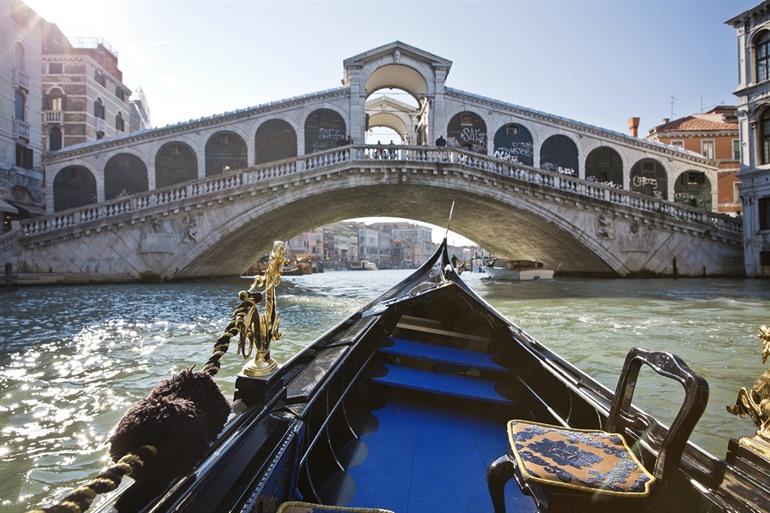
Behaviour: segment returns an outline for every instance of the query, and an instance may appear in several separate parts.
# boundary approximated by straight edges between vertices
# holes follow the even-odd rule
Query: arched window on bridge
[[[307,154],[326,150],[346,144],[347,135],[345,122],[341,115],[335,111],[330,109],[319,109],[312,112],[307,118],[305,122],[305,153]]]
[[[483,119],[477,114],[473,112],[465,111],[456,114],[452,117],[447,127],[447,145],[453,147],[482,154],[487,154],[487,128]]]
[[[564,135],[558,134],[552,136],[545,140],[540,150],[540,168],[566,175],[575,177],[579,176],[579,170],[578,149],[575,143],[568,137]]]
[[[197,158],[194,151],[189,145],[179,142],[170,142],[161,147],[157,154],[155,159],[156,177],[156,187],[160,188],[192,180],[197,178]]]
[[[615,150],[609,147],[603,146],[591,151],[586,158],[585,171],[586,180],[597,183],[609,186],[622,188],[623,184],[623,166],[621,157]]]
[[[644,158],[634,164],[630,172],[631,188],[632,191],[661,199],[667,200],[667,173],[665,168],[661,163],[654,159],[648,158]]]
[[[128,153],[121,153],[110,158],[106,164],[104,173],[105,199],[107,200],[148,190],[148,174],[147,169],[143,161],[135,155]]]
[[[243,169],[247,167],[247,150],[245,141],[237,134],[231,131],[222,131],[216,133],[209,138],[206,144],[205,151],[206,176],[213,176],[231,170]]]
[[[711,183],[705,173],[699,171],[689,170],[680,174],[674,184],[674,201],[683,204],[708,210],[712,210],[712,196]]]
[[[281,119],[271,119],[262,123],[257,130],[255,137],[255,164],[259,164],[297,157],[297,136],[295,131],[289,123]]]
[[[56,151],[62,148],[63,143],[63,139],[62,130],[57,126],[53,126],[55,127],[50,128],[48,134],[48,149],[51,151]]]
[[[65,167],[56,174],[53,185],[54,207],[54,211],[58,211],[90,204],[97,202],[96,185],[96,181],[94,175],[86,167],[74,165]]]
[[[533,139],[529,130],[520,124],[512,123],[508,123],[496,131],[494,139],[494,157],[530,166],[534,165],[533,154]]]

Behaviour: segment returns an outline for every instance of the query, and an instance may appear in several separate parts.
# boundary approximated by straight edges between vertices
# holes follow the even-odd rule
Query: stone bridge
[[[542,261],[561,272],[624,276],[651,274],[670,275],[741,275],[742,269],[741,222],[732,218],[607,185],[461,149],[424,146],[385,146],[349,145],[108,200],[23,221],[0,239],[0,258],[26,273],[50,273],[74,276],[73,281],[118,281],[149,277],[170,279],[238,274],[269,248],[273,240],[290,238],[306,230],[347,218],[369,216],[398,216],[444,225],[451,201],[457,201],[452,228],[501,256]]]

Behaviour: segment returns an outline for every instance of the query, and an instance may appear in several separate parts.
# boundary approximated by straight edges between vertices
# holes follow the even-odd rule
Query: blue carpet
[[[412,357],[471,368],[500,372],[506,372],[505,368],[493,361],[491,354],[453,348],[445,346],[400,338],[390,337],[393,345],[381,348],[381,352],[395,355]]]
[[[392,399],[382,408],[373,412],[379,422],[379,429],[362,437],[368,448],[368,457],[358,466],[350,470],[349,475],[355,480],[355,490],[350,506],[387,508],[398,513],[492,513],[492,506],[486,486],[486,471],[489,464],[507,451],[506,423],[455,409],[455,401],[448,397],[435,397],[430,401],[416,402],[400,399]],[[534,512],[531,498],[522,496],[512,479],[506,489],[508,512]]]

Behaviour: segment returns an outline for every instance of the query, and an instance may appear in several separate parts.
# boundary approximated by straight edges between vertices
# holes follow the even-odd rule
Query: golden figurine
[[[739,391],[735,405],[727,407],[727,411],[732,414],[741,416],[746,415],[750,416],[758,428],[754,437],[745,437],[740,440],[739,444],[758,452],[770,460],[770,370],[765,370],[754,383],[749,391],[744,387]],[[764,365],[770,355],[770,327],[764,325],[760,327],[759,338],[763,341],[762,360]]]
[[[275,241],[272,249],[268,266],[263,275],[257,275],[248,291],[241,291],[239,295],[240,299],[249,305],[248,311],[239,323],[240,332],[239,351],[244,358],[248,358],[251,354],[252,350],[257,349],[254,359],[243,367],[242,374],[249,377],[263,377],[269,375],[277,369],[277,364],[270,354],[270,343],[280,338],[281,334],[279,330],[280,318],[276,306],[276,289],[280,283],[282,270],[286,261],[285,254],[285,247],[283,241]],[[264,300],[264,313],[260,316],[257,305]]]

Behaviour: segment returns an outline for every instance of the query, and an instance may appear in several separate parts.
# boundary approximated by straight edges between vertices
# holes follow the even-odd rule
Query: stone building
[[[379,266],[380,264],[380,255],[379,234],[378,230],[365,226],[361,226],[358,230],[359,254],[359,259],[373,262]]]
[[[12,220],[29,216],[42,211],[43,195],[42,187],[43,179],[41,168],[41,119],[40,115],[41,95],[40,57],[41,53],[40,26],[41,18],[21,1],[0,2],[0,212],[3,222],[3,231],[10,230]]]
[[[434,245],[432,241],[432,229],[421,225],[415,225],[403,224],[392,230],[392,240],[408,241],[417,245],[420,255],[425,255],[429,256],[434,251]]]
[[[92,38],[79,40],[74,43],[67,39],[56,24],[43,22],[42,27],[43,146],[46,151],[56,151],[64,147],[93,141],[122,134],[128,131],[131,108],[129,101],[132,92],[123,82],[122,73],[118,66],[118,55],[104,41]],[[84,176],[64,176],[64,180],[85,180],[91,177]]]
[[[741,181],[741,198],[743,206],[743,226],[745,269],[746,275],[751,277],[770,276],[770,1],[765,1],[755,7],[744,12],[727,21],[736,30],[738,49],[738,86],[735,93],[738,98],[738,113],[741,154],[741,165],[738,177]]]
[[[150,112],[146,97],[142,89],[138,88],[131,97],[129,101],[130,110],[129,115],[129,132],[133,132],[142,131],[151,128]]]
[[[718,204],[715,210],[735,215],[741,211],[740,198],[740,181],[738,177],[740,158],[740,146],[738,132],[738,120],[735,106],[718,106],[706,112],[694,114],[673,120],[664,118],[663,122],[650,130],[647,138],[653,140],[698,153],[716,162],[718,170],[717,175],[717,190]],[[686,203],[712,211],[710,187],[704,182],[705,175],[685,173],[679,176],[675,185],[675,201]]]

